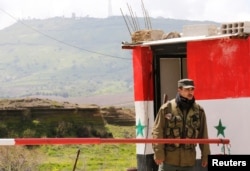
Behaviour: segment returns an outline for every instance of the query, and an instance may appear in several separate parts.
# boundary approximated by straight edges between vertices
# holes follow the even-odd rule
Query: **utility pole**
[[[108,7],[108,17],[111,17],[112,15],[112,4],[111,0],[109,0]]]

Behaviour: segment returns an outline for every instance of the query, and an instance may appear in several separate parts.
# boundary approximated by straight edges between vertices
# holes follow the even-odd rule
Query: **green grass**
[[[52,145],[30,146],[0,146],[0,163],[1,169],[10,170],[25,170],[48,171],[72,171],[76,162],[76,164],[76,169],[73,171],[125,171],[129,168],[136,167],[136,144],[106,144],[90,144],[68,145]],[[106,125],[106,128],[110,130],[115,138],[135,138],[135,126],[122,126]],[[77,152],[80,152],[78,157],[77,164],[76,161],[77,157]]]
[[[135,144],[109,144],[87,145],[49,145],[41,146],[39,150],[43,155],[43,159],[39,167],[39,171],[49,171],[47,170],[56,171],[72,171],[76,160],[78,149],[80,152],[75,171],[126,171],[127,168],[136,167],[136,148]],[[123,126],[105,125],[112,133],[115,138],[135,138],[135,126]]]

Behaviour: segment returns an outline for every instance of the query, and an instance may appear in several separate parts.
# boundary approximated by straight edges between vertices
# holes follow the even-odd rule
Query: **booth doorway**
[[[161,45],[157,46],[157,45],[151,47],[153,52],[153,56],[154,62],[153,61],[154,75],[154,115],[156,116],[157,113],[161,105],[167,101],[165,100],[170,100],[176,96],[177,90],[177,84],[178,80],[183,78],[187,78],[188,73],[187,72],[187,62],[186,47],[186,43],[176,43],[178,44],[165,45]]]

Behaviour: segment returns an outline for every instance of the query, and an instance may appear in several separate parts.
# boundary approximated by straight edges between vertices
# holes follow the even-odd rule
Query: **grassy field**
[[[127,168],[136,167],[136,149],[135,144],[100,144],[98,145],[58,145],[44,146],[40,147],[40,152],[44,155],[42,164],[38,167],[40,171],[72,171],[76,163],[75,171],[126,171]],[[114,138],[135,138],[135,126],[123,126],[105,125],[113,134]],[[77,155],[79,151],[77,163],[76,164]]]
[[[81,144],[79,145],[53,145],[31,146],[0,146],[0,169],[15,171],[73,171],[125,171],[129,168],[136,167],[136,148],[135,144]],[[113,134],[114,138],[135,138],[135,126],[123,126],[105,125]]]

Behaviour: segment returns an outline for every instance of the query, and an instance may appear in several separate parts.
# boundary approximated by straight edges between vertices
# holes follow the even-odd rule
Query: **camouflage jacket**
[[[196,103],[195,102],[188,112],[182,112],[175,102],[175,99],[174,99],[162,105],[157,114],[154,124],[152,133],[152,137],[157,139],[166,138],[176,139],[185,138],[192,138],[207,139],[208,137],[207,125],[206,120],[206,116],[204,110],[201,106]],[[175,143],[171,144],[153,144],[154,156],[155,159],[164,160],[168,164],[178,166],[194,166],[196,158],[196,144],[181,144]],[[199,144],[201,152],[201,158],[203,162],[208,160],[206,159],[210,153],[210,149],[209,144]]]

